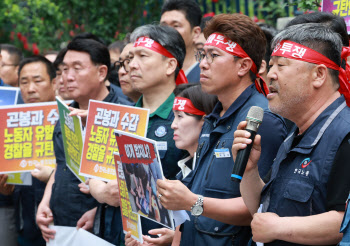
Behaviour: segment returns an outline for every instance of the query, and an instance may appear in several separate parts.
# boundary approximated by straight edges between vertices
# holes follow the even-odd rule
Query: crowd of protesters
[[[203,19],[199,4],[193,0],[166,0],[162,6],[159,24],[151,24],[138,27],[123,41],[118,41],[108,46],[96,35],[87,33],[77,35],[61,51],[24,58],[21,51],[13,45],[2,43],[0,68],[1,86],[19,87],[20,95],[17,104],[42,103],[55,101],[55,96],[73,101],[70,105],[71,115],[86,116],[90,100],[150,109],[147,137],[162,144],[159,154],[165,179],[157,181],[158,206],[170,210],[185,210],[190,218],[173,231],[145,218],[141,218],[143,244],[123,232],[117,179],[106,182],[92,178],[83,184],[67,167],[60,122],[56,124],[52,136],[56,161],[56,168],[39,165],[31,173],[33,180],[32,186],[6,185],[7,174],[0,174],[0,245],[40,246],[55,238],[56,231],[49,224],[82,228],[115,245],[234,245],[350,245],[349,221],[350,213],[346,208],[350,187],[350,67],[347,60],[350,55],[349,40],[344,19],[329,13],[314,13],[297,16],[280,32],[263,23],[256,23],[249,17],[242,14],[222,14]],[[231,174],[238,152],[250,145],[252,149],[241,182],[231,181]],[[254,139],[246,129],[246,115],[253,105],[263,109],[263,120]]]

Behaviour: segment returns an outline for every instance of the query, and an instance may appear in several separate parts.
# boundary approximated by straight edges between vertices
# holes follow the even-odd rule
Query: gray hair
[[[328,27],[322,24],[318,23],[306,23],[302,24],[290,26],[276,35],[272,42],[271,47],[272,51],[276,45],[283,40],[288,40],[302,45],[310,48],[320,53],[328,58],[334,62],[339,66],[341,65],[341,60],[342,42],[341,38],[339,34],[334,32]],[[338,79],[339,72],[330,68],[329,70],[335,84],[339,84]]]
[[[175,57],[178,63],[178,67],[175,72],[175,80],[178,73],[181,68],[182,68],[186,53],[186,47],[183,39],[181,35],[174,29],[170,27],[166,26],[148,24],[148,25],[141,26],[135,29],[132,33],[130,38],[131,42],[135,42],[139,37],[146,36],[152,39],[160,44]]]

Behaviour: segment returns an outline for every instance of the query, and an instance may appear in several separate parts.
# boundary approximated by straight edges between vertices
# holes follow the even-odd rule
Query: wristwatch
[[[203,213],[203,205],[204,197],[202,195],[198,195],[198,198],[196,202],[191,208],[191,215],[194,216],[198,217],[199,216]]]

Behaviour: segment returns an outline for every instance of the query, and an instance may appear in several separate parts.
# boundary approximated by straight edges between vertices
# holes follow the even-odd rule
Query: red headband
[[[344,95],[348,106],[350,107],[350,93],[347,74],[349,74],[349,66],[347,66],[347,70],[345,70],[337,65],[337,64],[318,52],[310,48],[294,42],[287,40],[283,40],[276,45],[273,51],[271,56],[278,56],[293,59],[299,60],[315,64],[324,65],[328,68],[333,69],[339,71],[339,82],[340,86],[339,88],[339,92]],[[350,52],[348,48],[344,48],[341,55],[342,59],[346,59]]]
[[[218,33],[214,33],[210,35],[206,41],[205,45],[208,45],[216,47],[232,55],[243,58],[249,58],[251,59],[248,55],[240,46],[240,45],[228,39],[227,39],[222,35]],[[250,70],[255,74],[257,78],[260,78],[260,84],[258,80],[255,80],[255,85],[257,90],[265,96],[266,96],[268,92],[268,88],[264,80],[258,73],[258,71],[255,63],[252,60],[252,66]]]
[[[160,44],[152,39],[148,38],[149,37],[141,36],[143,37],[139,37],[135,42],[133,46],[136,47],[144,47],[154,51],[169,58],[176,58]],[[189,83],[188,82],[187,79],[182,69],[180,69],[176,79],[176,85]]]
[[[205,112],[201,111],[194,107],[194,106],[190,100],[186,98],[180,97],[175,97],[174,103],[173,106],[173,110],[181,111],[192,114],[197,115],[205,115]]]

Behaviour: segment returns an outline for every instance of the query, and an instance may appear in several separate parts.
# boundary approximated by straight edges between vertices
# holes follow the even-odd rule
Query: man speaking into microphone
[[[239,123],[246,118],[249,109],[253,106],[258,106],[264,109],[264,119],[258,131],[264,138],[262,163],[271,163],[277,151],[285,136],[285,125],[281,117],[271,113],[268,109],[268,103],[265,95],[268,91],[262,80],[256,79],[265,51],[266,40],[262,31],[249,17],[239,14],[223,14],[214,17],[207,25],[204,31],[207,40],[203,50],[196,55],[201,67],[200,82],[203,90],[210,94],[217,95],[219,102],[215,107],[212,113],[206,117],[199,140],[199,144],[196,154],[196,168],[183,180],[187,187],[179,181],[157,181],[161,204],[168,209],[176,210],[183,209],[188,211],[192,221],[187,221],[182,225],[181,245],[246,245],[250,232],[249,225],[251,220],[251,216],[241,197],[239,189],[239,183],[231,181],[231,172],[234,164],[231,151],[233,140],[233,134]],[[261,171],[265,172],[270,168],[261,166]]]
[[[345,204],[350,186],[349,172],[350,164],[350,107],[349,85],[346,71],[340,67],[342,55],[342,43],[340,37],[327,26],[321,24],[309,23],[289,27],[277,35],[272,42],[273,49],[268,76],[270,80],[269,109],[294,122],[296,126],[282,144],[273,163],[269,178],[262,180],[259,176],[257,168],[259,157],[264,151],[260,146],[260,140],[264,143],[263,136],[256,136],[241,184],[241,190],[245,203],[250,211],[254,216],[251,224],[254,241],[265,243],[265,246],[304,245],[335,245],[341,240],[342,235],[339,231],[345,208]],[[241,122],[236,133],[232,153],[235,158],[238,149],[244,149],[247,144],[251,143],[244,129],[246,122]],[[255,213],[259,209],[263,213]]]

